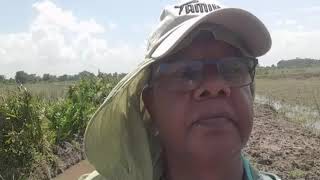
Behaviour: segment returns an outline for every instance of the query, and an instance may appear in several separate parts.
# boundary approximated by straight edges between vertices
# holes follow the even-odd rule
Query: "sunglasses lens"
[[[159,64],[156,69],[153,78],[153,83],[154,83],[169,90],[178,91],[189,91],[197,88],[202,81],[208,70],[217,72],[218,67],[218,73],[213,73],[229,83],[230,87],[239,87],[243,86],[248,85],[252,83],[254,74],[254,69],[256,65],[256,60],[251,58],[226,58],[219,60],[181,60],[173,62],[167,62]],[[213,69],[211,68],[213,64],[215,65]]]
[[[199,61],[192,61],[182,60],[177,62],[171,63],[166,63],[160,64],[156,72],[156,76],[155,80],[157,84],[170,90],[177,91],[189,91],[195,89],[198,85],[199,82],[201,82],[202,78],[203,63]]]
[[[220,64],[220,70],[222,75],[224,79],[225,80],[230,83],[230,86],[234,87],[238,87],[250,84],[253,80],[251,75],[252,67],[249,66],[250,63],[247,63],[245,59],[237,59],[231,60],[232,59],[225,61],[224,62]]]

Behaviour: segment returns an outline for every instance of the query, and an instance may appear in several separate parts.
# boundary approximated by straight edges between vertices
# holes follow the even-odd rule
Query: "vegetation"
[[[56,164],[53,149],[54,146],[66,141],[70,142],[77,137],[82,137],[87,123],[94,112],[115,85],[124,75],[114,74],[105,74],[99,73],[98,76],[85,77],[71,85],[67,88],[66,95],[55,99],[47,100],[31,93],[28,89],[23,86],[19,86],[16,90],[7,92],[6,95],[1,97],[0,104],[0,179],[27,179],[31,177],[33,172],[41,168],[47,169],[41,166],[54,167]]]
[[[50,148],[48,148],[48,142],[45,136],[44,128],[42,128],[43,118],[42,114],[43,110],[41,102],[37,99],[32,97],[28,91],[22,87],[20,87],[18,92],[14,93],[4,100],[6,101],[0,105],[0,160],[1,164],[0,169],[1,175],[5,180],[13,177],[26,178],[32,167],[36,161],[40,161],[44,159],[49,162],[48,155],[50,152]]]
[[[274,79],[285,78],[306,79],[312,77],[320,77],[320,60],[309,59],[309,58],[304,59],[300,58],[295,58],[297,59],[289,60],[282,60],[277,63],[277,66],[273,65],[270,67],[258,67],[257,70],[256,74],[258,79],[261,78]]]
[[[77,74],[73,75],[66,75],[66,74],[59,76],[53,75],[46,73],[42,75],[42,77],[39,76],[35,74],[29,74],[23,71],[17,71],[14,78],[15,79],[11,78],[7,79],[4,75],[0,75],[0,83],[5,84],[14,84],[16,83],[21,84],[30,83],[49,82],[60,82],[73,81],[77,81],[81,79],[82,78],[94,77],[95,75],[92,73],[87,71],[83,71]],[[126,74],[122,73],[120,74],[116,73],[112,73],[114,74],[106,74],[109,76],[118,76],[122,77]],[[99,71],[98,74],[104,74]]]
[[[306,172],[299,169],[296,169],[289,172],[289,177],[292,178],[303,178],[305,176]]]
[[[257,79],[256,83],[257,89],[257,94],[261,95],[266,96],[272,99],[288,104],[303,106],[306,106],[313,109],[317,109],[317,102],[320,102],[320,78],[310,78],[306,80],[285,78],[283,79]]]
[[[318,60],[307,58],[301,59],[303,58],[295,58],[297,59],[287,60],[282,60],[277,63],[277,67],[282,68],[302,68],[313,67],[317,66],[320,67],[320,60]]]
[[[48,101],[54,101],[60,98],[64,98],[67,94],[69,87],[70,86],[74,85],[78,82],[76,81],[67,81],[63,82],[48,82],[28,83],[24,84],[23,86],[30,92],[32,96],[35,96],[43,100]],[[1,84],[0,82],[0,96],[6,96],[15,91],[17,91],[17,84]]]
[[[320,98],[320,71],[319,60],[303,59],[298,59],[288,61],[280,61],[277,66],[271,67],[258,67],[256,74],[256,91],[259,97],[266,98],[267,103],[275,107],[277,111],[283,113],[291,119],[291,120],[302,123],[310,127],[314,127],[314,125],[320,116],[320,110],[319,106]],[[306,65],[313,63],[312,67]]]

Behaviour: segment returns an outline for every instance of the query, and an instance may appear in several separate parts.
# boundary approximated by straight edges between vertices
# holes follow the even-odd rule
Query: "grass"
[[[290,171],[288,175],[289,175],[290,178],[301,178],[305,177],[306,173],[306,172],[299,169],[295,169],[295,170]]]
[[[286,78],[305,79],[307,79],[311,77],[320,77],[320,67],[310,67],[306,68],[257,68],[256,76],[258,79],[261,78],[273,79]]]
[[[24,85],[31,93],[34,96],[40,97],[42,99],[51,100],[55,100],[55,99],[64,97],[67,91],[69,86],[74,84],[76,82],[69,81],[67,82],[44,82],[32,84],[26,84]],[[0,97],[6,96],[9,93],[18,89],[18,85],[16,84],[0,84]]]
[[[270,105],[275,108],[278,112],[283,114],[287,117],[292,121],[297,122],[307,127],[314,129],[320,129],[320,123],[319,125],[320,117],[320,68],[315,68],[313,69],[307,69],[303,71],[300,69],[290,69],[287,73],[279,74],[279,69],[274,70],[275,72],[266,76],[257,76],[256,83],[256,90],[257,96],[256,100]]]
[[[305,106],[310,108],[316,110],[318,109],[317,105],[320,101],[320,77],[311,77],[313,78],[303,79],[284,78],[274,79],[256,79],[256,90],[257,94],[279,101],[283,103],[292,105]]]

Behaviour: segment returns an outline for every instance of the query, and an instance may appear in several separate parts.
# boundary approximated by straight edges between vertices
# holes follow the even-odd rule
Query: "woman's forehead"
[[[214,58],[233,57],[239,57],[243,56],[240,50],[232,45],[228,43],[221,40],[217,40],[212,37],[208,36],[208,34],[202,33],[204,34],[199,34],[191,43],[176,53],[168,57],[168,59],[177,58],[193,58],[197,59],[206,58]]]

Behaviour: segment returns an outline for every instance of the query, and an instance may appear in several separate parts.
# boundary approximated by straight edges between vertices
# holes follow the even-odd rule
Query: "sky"
[[[175,4],[178,0],[138,0],[134,1],[86,0],[0,0],[0,74],[8,77],[14,77],[16,71],[22,70],[30,74],[40,75],[47,73],[58,75],[73,74],[86,70],[95,73],[99,70],[103,72],[128,72],[136,67],[143,59],[145,53],[147,38],[159,21],[161,10],[167,5]],[[218,0],[224,6],[241,8],[249,11],[262,20],[270,32],[273,42],[271,50],[264,56],[259,58],[260,65],[269,66],[283,59],[290,59],[298,57],[320,59],[320,0],[306,0],[302,1],[292,0],[273,0],[265,1],[243,0]]]

